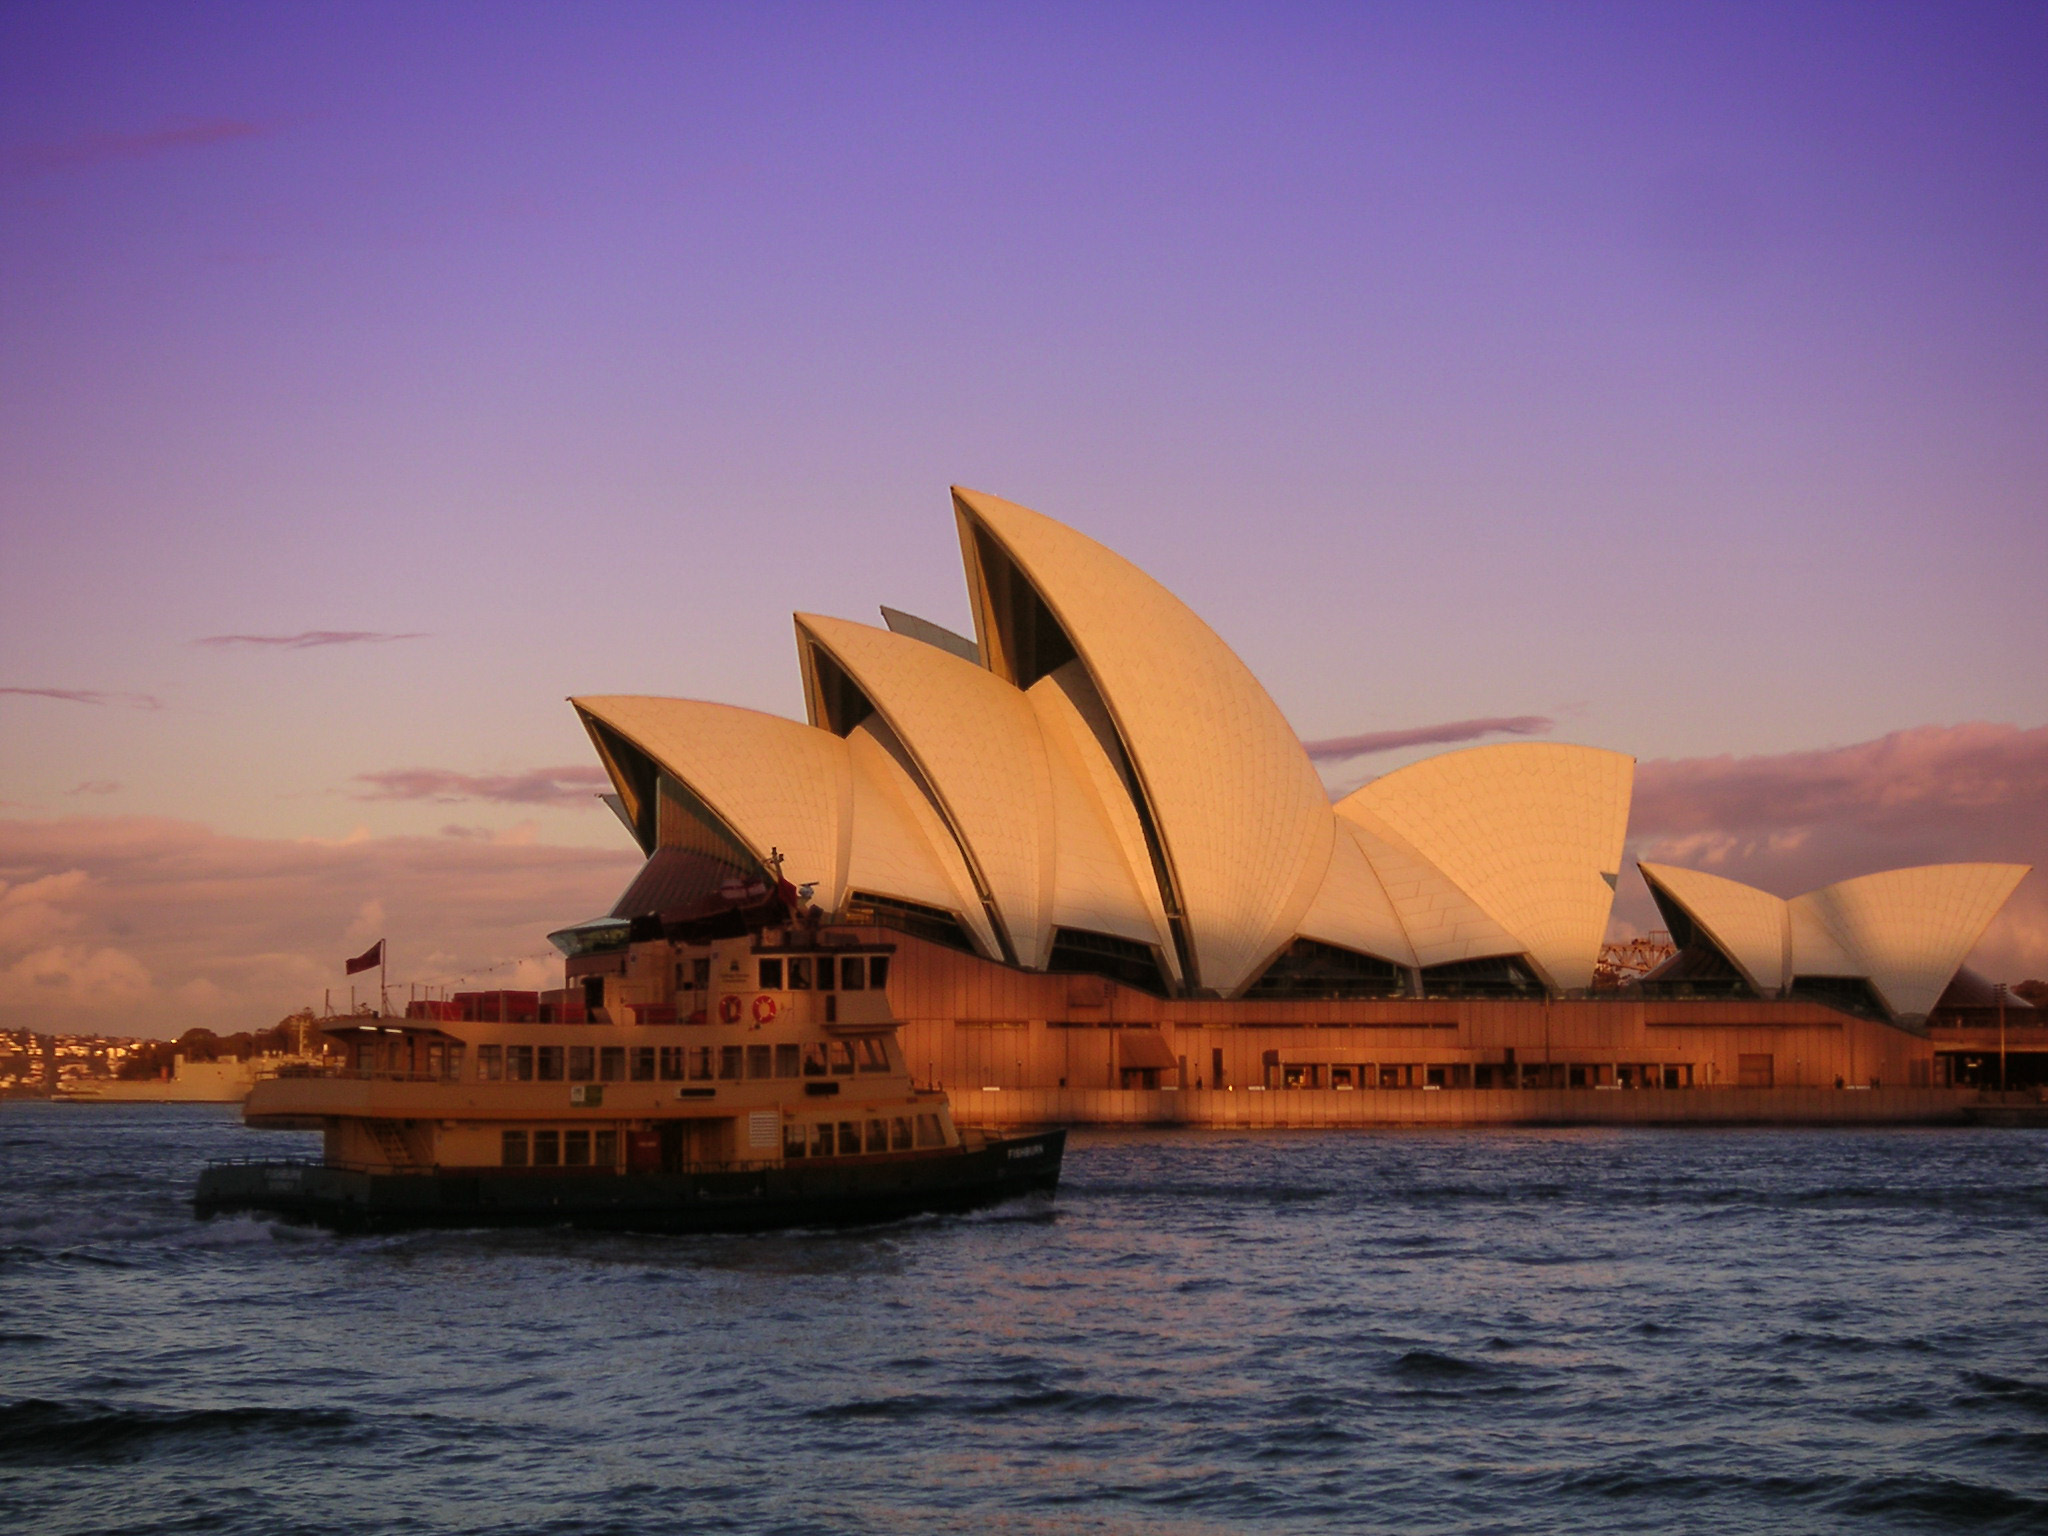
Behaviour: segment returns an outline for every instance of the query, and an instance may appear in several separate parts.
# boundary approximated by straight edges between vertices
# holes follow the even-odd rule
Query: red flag
[[[384,941],[381,939],[362,955],[349,959],[346,963],[346,974],[351,975],[371,969],[380,967],[383,963],[383,955]]]

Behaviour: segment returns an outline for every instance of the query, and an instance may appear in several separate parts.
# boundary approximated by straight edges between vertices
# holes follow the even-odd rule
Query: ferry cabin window
[[[831,1075],[851,1075],[855,1069],[853,1048],[850,1042],[837,1041],[828,1043]]]
[[[744,1051],[741,1046],[721,1046],[720,1051],[718,1076],[722,1080],[739,1080],[742,1076]]]
[[[808,1149],[808,1137],[806,1127],[796,1123],[784,1123],[784,1155],[786,1159],[806,1157]]]
[[[600,1051],[599,1077],[606,1082],[624,1081],[626,1077],[626,1052],[624,1047],[603,1047]]]
[[[895,1151],[911,1150],[913,1145],[911,1122],[909,1117],[899,1116],[893,1118],[890,1123],[890,1150]]]
[[[763,958],[758,963],[759,988],[764,991],[782,991],[783,969],[783,961],[779,958]]]
[[[861,1151],[861,1128],[858,1122],[839,1122],[838,1127],[838,1148],[840,1155],[858,1155]]]
[[[802,1046],[803,1058],[802,1075],[806,1077],[821,1077],[827,1075],[827,1059],[825,1044],[813,1043]]]
[[[886,1043],[879,1037],[862,1037],[858,1043],[860,1052],[859,1071],[863,1073],[887,1073],[889,1065]]]
[[[696,1047],[689,1050],[689,1076],[691,1081],[707,1081],[713,1077],[713,1067],[714,1055],[711,1047]]]
[[[505,1048],[505,1077],[507,1081],[531,1081],[534,1077],[534,1047],[525,1045],[513,1045]]]
[[[591,1158],[591,1133],[587,1130],[571,1130],[563,1133],[563,1160],[565,1166],[589,1166]]]
[[[837,964],[834,957],[827,955],[817,957],[816,985],[818,989],[829,992],[835,989],[836,981]]]
[[[747,1047],[747,1075],[749,1079],[765,1079],[771,1077],[773,1072],[773,1048],[766,1045],[751,1045]]]
[[[888,1151],[888,1131],[886,1121],[882,1119],[871,1119],[865,1122],[865,1150],[871,1153]]]
[[[877,991],[886,987],[889,967],[889,957],[884,955],[869,957],[869,987]]]
[[[593,1133],[593,1145],[592,1160],[593,1166],[604,1168],[615,1168],[619,1160],[619,1133],[615,1130],[601,1130]]]
[[[685,1075],[685,1047],[660,1047],[659,1052],[659,1074],[662,1081],[682,1081]],[[636,1051],[636,1078],[638,1073]],[[652,1054],[651,1048],[647,1053]]]
[[[538,1166],[558,1166],[560,1162],[560,1132],[552,1130],[543,1130],[532,1133],[533,1165]]]
[[[502,1048],[497,1045],[481,1045],[477,1051],[477,1080],[487,1082],[501,1081],[503,1077],[503,1061]]]
[[[536,1048],[537,1078],[541,1081],[561,1081],[564,1074],[564,1046],[541,1046]]]
[[[918,1147],[940,1147],[945,1145],[944,1133],[936,1114],[921,1114],[916,1117],[916,1139]]]
[[[595,1048],[588,1046],[572,1046],[567,1048],[568,1064],[568,1077],[570,1081],[585,1082],[594,1080],[596,1071]]]
[[[797,1044],[781,1044],[774,1047],[775,1055],[775,1077],[780,1078],[793,1078],[799,1076],[799,1061],[801,1049]]]
[[[790,990],[809,990],[811,986],[812,970],[812,963],[810,958],[806,956],[790,957],[787,962],[787,985]]]
[[[864,990],[865,985],[866,958],[859,956],[841,957],[840,970],[840,991]]]
[[[709,957],[703,957],[692,960],[692,989],[697,990],[708,990],[710,983],[710,973],[711,963]]]
[[[692,990],[692,984],[688,974],[689,970],[688,961],[678,960],[675,966],[675,989],[680,990]]]
[[[526,1166],[529,1161],[528,1135],[524,1130],[506,1130],[501,1135],[501,1161],[504,1166]]]
[[[822,1122],[812,1125],[810,1155],[814,1157],[828,1157],[834,1155],[834,1129],[830,1122]]]

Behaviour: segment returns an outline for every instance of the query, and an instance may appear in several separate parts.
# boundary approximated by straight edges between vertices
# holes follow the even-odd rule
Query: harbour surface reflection
[[[35,1531],[829,1531],[2036,1530],[2048,1523],[2048,1359],[2038,1298],[2048,1293],[2048,1133],[1964,1131],[1076,1135],[1059,1202],[851,1233],[705,1239],[595,1237],[555,1231],[342,1238],[246,1220],[193,1223],[183,1201],[207,1156],[283,1151],[294,1137],[246,1132],[222,1108],[11,1105],[0,1113],[0,1506]]]

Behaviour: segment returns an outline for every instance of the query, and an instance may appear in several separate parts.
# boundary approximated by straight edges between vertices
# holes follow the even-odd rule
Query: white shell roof
[[[1346,815],[1369,809],[1506,930],[1552,985],[1566,989],[1588,988],[1606,928],[1625,838],[1634,760],[1624,754],[1556,743],[1516,743],[1478,747],[1437,756],[1387,774],[1347,796],[1339,809]]]
[[[1112,716],[1150,809],[1175,883],[1200,987],[1228,994],[1249,984],[1263,961],[1290,940],[1328,868],[1334,828],[1321,784],[1296,735],[1255,678],[1222,640],[1174,595],[1127,560],[1070,528],[1011,502],[955,488],[958,513],[982,527],[1007,554],[1064,628]],[[984,657],[1000,649],[986,632],[977,634]],[[974,603],[979,631],[986,603]]]
[[[1420,964],[1390,895],[1366,852],[1363,829],[1346,820],[1337,820],[1329,868],[1320,889],[1298,928],[1302,936],[1348,949],[1368,953],[1404,966]]]
[[[2029,869],[2021,865],[1974,863],[1925,866],[1874,873],[1835,884],[1793,900],[1794,913],[1808,907],[1845,939],[1887,1006],[1900,1016],[1925,1016],[1932,1008],[1986,928]],[[1811,973],[1801,957],[1795,928],[1794,967],[1799,973]]]
[[[647,696],[598,696],[571,699],[575,708],[626,738],[719,813],[755,857],[765,862],[773,846],[783,852],[785,876],[794,883],[816,883],[819,903],[834,907],[843,898],[846,840],[851,831],[852,783],[844,745],[832,734],[795,721],[729,705]]]
[[[885,722],[871,719],[856,727],[845,741],[853,782],[853,832],[843,888],[914,901],[953,912],[988,957],[1002,953],[954,839],[903,760],[907,754]]]
[[[1051,773],[1036,714],[1024,693],[975,664],[917,639],[865,625],[809,614],[798,614],[799,631],[828,652],[882,714],[919,768],[964,856],[995,906],[1020,964],[1041,968],[1050,955],[1056,831]]]
[[[1398,917],[1418,966],[1427,967],[1464,960],[1523,953],[1523,945],[1370,807],[1356,802],[1355,794],[1336,806],[1336,815],[1348,827],[1369,861]]]
[[[1751,986],[1766,997],[1782,990],[1788,979],[1785,969],[1788,951],[1786,902],[1777,897],[1750,886],[1711,873],[1645,862],[1638,867],[1651,884],[1680,906],[1742,973]]]
[[[2029,867],[2009,864],[1973,863],[1906,868],[1857,877],[1787,900],[1722,877],[1663,865],[1641,865],[1646,878],[1677,902],[1760,990],[1768,994],[1801,976],[1867,978],[1887,1007],[1902,1019],[1926,1016]]]

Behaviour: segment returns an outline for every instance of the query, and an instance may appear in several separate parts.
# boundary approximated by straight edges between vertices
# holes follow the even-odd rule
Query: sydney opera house
[[[971,639],[886,608],[887,629],[804,613],[794,623],[808,719],[801,722],[715,703],[645,696],[574,699],[647,862],[611,914],[555,936],[569,956],[565,999],[654,1022],[688,1020],[691,939],[734,921],[790,929],[895,944],[887,985],[916,1070],[958,1091],[1173,1090],[1196,1098],[1274,1090],[1938,1086],[1956,1075],[1932,1027],[1967,955],[2027,869],[1969,863],[1875,873],[1787,900],[1695,869],[1641,866],[1677,948],[1666,964],[1622,989],[1594,985],[1623,860],[1634,760],[1614,751],[1529,741],[1458,750],[1388,773],[1332,804],[1301,742],[1248,668],[1189,607],[1125,559],[1053,519],[996,498],[956,489],[954,505],[975,629]],[[791,885],[804,893],[789,913],[745,904]]]

